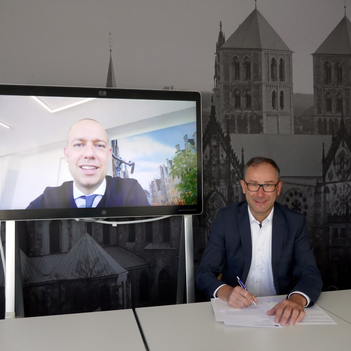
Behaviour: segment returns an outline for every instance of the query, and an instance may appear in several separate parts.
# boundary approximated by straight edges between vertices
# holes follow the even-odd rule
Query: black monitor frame
[[[0,220],[34,220],[57,219],[98,218],[135,217],[142,217],[172,215],[197,215],[202,213],[203,207],[202,143],[201,118],[201,93],[194,91],[156,90],[105,88],[74,87],[52,86],[7,85],[6,85],[0,85],[0,105],[2,96],[14,96],[65,97],[77,98],[110,99],[140,100],[155,101],[187,101],[195,103],[196,116],[194,116],[196,124],[197,164],[197,203],[193,205],[175,205],[120,207],[92,208],[86,209],[73,208],[45,209],[36,210],[22,209],[0,208]],[[9,116],[1,116],[1,104],[0,107],[0,121]],[[0,162],[0,182],[1,180],[1,175],[5,170],[1,168]],[[32,118],[24,114],[22,118]],[[0,141],[0,151],[2,146]]]

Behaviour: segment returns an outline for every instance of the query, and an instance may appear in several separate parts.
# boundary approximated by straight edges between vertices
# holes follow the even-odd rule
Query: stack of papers
[[[258,297],[259,302],[255,305],[253,304],[246,308],[240,309],[232,308],[224,301],[220,299],[211,299],[212,307],[215,315],[216,321],[223,322],[227,325],[250,327],[277,328],[283,328],[279,323],[274,323],[275,316],[269,316],[265,313],[272,308],[278,303],[282,301],[285,297]],[[315,304],[314,306],[305,309],[305,316],[303,320],[295,325],[319,325],[336,324],[325,311]]]

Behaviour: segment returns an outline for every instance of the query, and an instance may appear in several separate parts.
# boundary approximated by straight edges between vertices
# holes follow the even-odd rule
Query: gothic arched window
[[[338,119],[335,118],[334,121],[335,132],[337,132],[339,129],[339,123]]]
[[[336,112],[342,112],[343,108],[343,103],[341,94],[338,94],[336,98]]]
[[[250,80],[251,78],[251,63],[249,57],[245,57],[244,60],[244,68],[245,76],[245,80]]]
[[[244,116],[238,115],[237,118],[237,133],[241,133],[246,134],[248,133],[248,119]]]
[[[92,235],[93,228],[92,226],[92,222],[87,222],[86,225],[86,231],[91,237]]]
[[[317,124],[318,133],[321,134],[323,134],[323,124],[322,119],[318,119]]]
[[[235,114],[231,114],[231,116],[226,115],[227,119],[226,118],[227,124],[227,133],[236,133],[236,118]]]
[[[145,240],[148,242],[153,242],[153,223],[151,222],[146,222],[145,225]]]
[[[110,243],[110,225],[104,224],[103,225],[103,244],[105,245],[109,245]]]
[[[240,93],[237,89],[234,93],[234,108],[237,109],[241,108],[241,98]]]
[[[276,81],[277,79],[277,63],[275,58],[272,58],[271,63],[271,79],[272,81]]]
[[[50,254],[62,253],[61,252],[61,228],[62,224],[61,221],[51,221],[49,226],[50,240]]]
[[[338,85],[342,85],[343,79],[343,75],[342,64],[339,62],[337,62],[335,66],[335,71],[336,81]]]
[[[135,224],[129,224],[128,227],[127,242],[134,243],[136,240],[136,228]]]
[[[326,112],[332,112],[332,99],[330,93],[327,93],[325,100],[326,110]]]
[[[283,110],[285,106],[284,96],[284,92],[282,90],[280,93],[280,99],[279,97],[280,101],[280,109]]]
[[[272,94],[272,109],[274,109],[274,111],[277,107],[277,100],[276,102],[277,98],[277,94],[276,91],[273,91]]]
[[[170,294],[171,288],[171,279],[169,274],[167,270],[163,268],[158,275],[158,299],[161,305],[162,304],[169,304],[172,300],[172,294]]]
[[[248,91],[246,91],[245,94],[245,108],[247,109],[251,109],[251,93]]]
[[[249,118],[249,122],[250,134],[259,134],[263,132],[262,123],[259,116],[251,115]]]
[[[159,222],[160,227],[161,225],[162,231],[161,229],[162,235],[162,242],[165,243],[170,243],[171,241],[171,222],[169,218]]]
[[[234,80],[240,80],[240,65],[239,58],[235,56],[233,59],[234,78]]]
[[[331,66],[329,62],[325,62],[324,65],[324,83],[327,84],[331,84]]]
[[[279,61],[279,80],[283,82],[285,81],[285,69],[284,60],[281,58]]]
[[[330,119],[329,122],[329,133],[332,135],[336,134],[335,133],[335,125],[333,119]]]
[[[140,302],[146,302],[149,300],[150,296],[150,280],[149,275],[145,269],[140,276],[139,281],[139,290]]]

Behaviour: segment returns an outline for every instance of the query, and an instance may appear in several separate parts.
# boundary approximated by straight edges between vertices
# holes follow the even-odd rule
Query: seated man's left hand
[[[299,322],[303,319],[305,315],[304,308],[307,302],[304,296],[297,294],[292,294],[289,298],[282,301],[275,306],[271,310],[267,311],[267,315],[275,315],[275,323],[279,323],[279,320],[282,326],[286,325],[289,319],[289,325],[293,325]]]

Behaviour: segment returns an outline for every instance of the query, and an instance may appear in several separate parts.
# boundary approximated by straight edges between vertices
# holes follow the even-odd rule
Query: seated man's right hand
[[[217,292],[217,296],[221,299],[227,302],[231,307],[240,309],[243,308],[250,306],[253,302],[258,303],[258,301],[256,297],[251,294],[246,290],[238,286],[234,288],[230,286],[226,285],[223,285]]]

